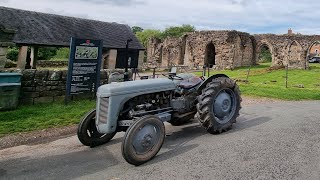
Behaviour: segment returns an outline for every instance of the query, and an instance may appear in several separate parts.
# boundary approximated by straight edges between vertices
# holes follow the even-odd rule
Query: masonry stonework
[[[309,66],[308,59],[313,46],[316,42],[320,42],[320,36],[316,35],[310,36],[290,33],[292,34],[279,35],[271,34],[251,35],[247,33],[236,31],[202,31],[185,34],[185,36],[178,38],[167,38],[162,41],[153,37],[148,43],[147,52],[147,58],[148,64],[159,67],[188,66],[190,69],[202,67],[204,65],[208,65],[212,68],[219,69],[233,69],[237,67],[254,65],[258,62],[262,47],[265,46],[270,50],[272,57],[272,66],[284,66],[288,65],[290,68],[303,69],[307,69]]]
[[[254,36],[257,43],[256,50],[256,54],[259,54],[262,46],[267,46],[270,51],[272,55],[272,66],[289,66],[289,68],[302,69],[308,69],[309,67],[308,57],[310,54],[310,50],[313,44],[320,41],[320,36],[318,35],[306,36],[308,35],[292,34],[281,35],[267,34],[263,34],[261,35],[256,35]]]
[[[31,104],[48,103],[56,101],[61,101],[65,98],[66,90],[67,70],[36,70],[34,69],[22,70],[15,69],[17,70],[0,70],[0,72],[17,72],[22,74],[21,83],[20,104]],[[110,74],[114,74],[116,72],[123,74],[123,70],[114,70],[104,69],[100,71],[100,81],[101,85],[104,84],[108,84],[108,79]],[[131,78],[132,76],[131,72],[130,74]]]

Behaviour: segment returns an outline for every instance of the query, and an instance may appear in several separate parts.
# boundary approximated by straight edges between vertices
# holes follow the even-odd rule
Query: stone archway
[[[206,65],[210,65],[209,66],[211,69],[215,64],[216,66],[216,62],[215,55],[216,57],[215,47],[213,43],[211,41],[208,45],[207,43],[205,54],[204,64]]]
[[[307,58],[311,58],[310,59],[316,56],[319,57],[320,57],[320,41],[316,41],[312,43],[308,48],[307,54]]]
[[[289,67],[298,68],[303,68],[303,65],[305,61],[302,57],[303,55],[303,49],[301,45],[296,41],[293,41],[288,47],[288,60],[287,62]]]
[[[274,56],[274,52],[273,47],[269,42],[265,41],[261,41],[257,46],[256,62],[259,62],[260,58],[260,57],[265,56],[269,56],[266,58],[270,58],[268,60],[268,62],[271,62],[271,66],[275,66],[276,64]],[[262,54],[265,53],[264,55]]]
[[[259,57],[258,62],[262,63],[260,62],[265,63],[271,63],[272,61],[272,55],[269,47],[267,46],[269,45],[263,44],[260,47],[260,52],[258,57],[258,59]]]

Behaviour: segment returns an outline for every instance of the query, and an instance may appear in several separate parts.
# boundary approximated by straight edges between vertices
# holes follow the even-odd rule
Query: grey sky
[[[4,6],[22,9],[72,16],[111,22],[125,23],[131,26],[140,26],[144,28],[150,28],[163,29],[170,26],[185,24],[189,24],[193,25],[199,30],[204,30],[233,29],[253,33],[274,33],[281,34],[286,33],[287,29],[291,28],[296,32],[307,34],[320,34],[320,24],[319,20],[320,14],[320,4],[315,1],[307,0],[302,1],[298,0],[227,0],[223,1],[215,0],[185,0],[181,1],[167,0],[67,0],[33,0],[29,1],[23,0],[0,0],[0,6]]]

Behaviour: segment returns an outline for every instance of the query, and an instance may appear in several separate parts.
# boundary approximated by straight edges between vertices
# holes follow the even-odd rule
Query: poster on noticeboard
[[[103,44],[102,40],[82,39],[75,38],[71,38],[70,49],[70,53],[68,67],[68,71],[66,93],[66,102],[72,95],[91,94],[95,94],[100,83],[100,71],[102,54],[102,50]]]

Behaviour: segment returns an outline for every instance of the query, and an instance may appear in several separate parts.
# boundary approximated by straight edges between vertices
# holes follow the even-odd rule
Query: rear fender
[[[202,92],[202,89],[204,89],[208,83],[212,81],[212,80],[216,78],[223,77],[229,78],[227,75],[223,74],[216,74],[209,77],[209,78],[202,82],[202,83],[199,87],[197,91],[197,92],[199,96]]]

